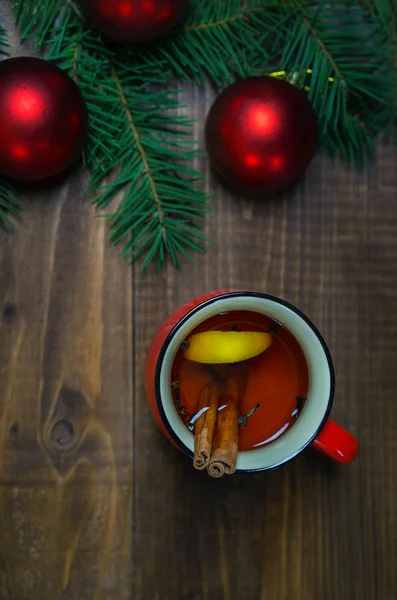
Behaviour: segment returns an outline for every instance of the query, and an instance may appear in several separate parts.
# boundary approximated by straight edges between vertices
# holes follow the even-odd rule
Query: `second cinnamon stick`
[[[219,395],[219,388],[217,382],[209,382],[201,391],[198,400],[197,409],[198,416],[195,422],[194,432],[195,436],[195,451],[193,464],[196,469],[201,470],[206,468],[209,464],[211,453],[217,416]]]
[[[224,392],[219,403],[220,404],[212,449],[212,453],[208,469],[208,473],[215,478],[219,478],[226,474],[232,474],[236,471],[236,466],[238,447],[238,429],[239,407],[241,401],[244,394],[247,381],[247,374],[244,366],[240,364],[230,367],[230,374],[224,386]]]

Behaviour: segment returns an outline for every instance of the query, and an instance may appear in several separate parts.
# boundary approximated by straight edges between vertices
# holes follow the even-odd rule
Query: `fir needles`
[[[6,230],[12,226],[12,217],[17,217],[19,214],[19,205],[15,191],[11,185],[7,181],[0,177],[0,229]]]
[[[332,3],[312,0],[191,0],[187,17],[175,31],[151,44],[126,46],[108,43],[95,31],[87,28],[74,0],[14,0],[15,14],[23,39],[32,37],[48,59],[56,62],[76,80],[87,102],[91,118],[91,133],[84,160],[91,172],[90,192],[95,196],[94,203],[109,217],[111,242],[122,245],[121,255],[131,261],[143,256],[144,268],[154,259],[160,267],[166,255],[179,267],[181,256],[202,248],[205,240],[200,224],[208,209],[199,174],[193,167],[198,154],[191,137],[193,125],[179,113],[175,79],[201,84],[207,78],[220,88],[239,77],[268,74],[285,78],[305,91],[317,114],[324,144],[332,154],[361,165],[374,150],[374,137],[380,133],[394,130],[397,113],[396,65],[397,61],[396,0],[336,0]]]
[[[200,186],[201,176],[193,167],[194,159],[199,155],[191,138],[192,122],[177,113],[179,108],[178,93],[165,88],[169,73],[160,62],[140,55],[140,51],[129,48],[120,53],[120,49],[105,44],[97,33],[86,29],[80,14],[71,1],[57,11],[42,0],[41,10],[36,10],[34,2],[19,2],[16,11],[18,22],[22,27],[24,37],[34,36],[38,45],[46,54],[46,58],[57,63],[75,79],[84,95],[90,114],[90,136],[84,159],[91,172],[89,191],[95,196],[94,203],[109,218],[111,242],[122,246],[121,256],[131,262],[143,256],[143,270],[153,260],[161,267],[167,254],[178,268],[181,254],[190,257],[191,250],[203,251],[204,235],[200,227],[200,222],[208,210],[207,197]],[[117,197],[117,210],[108,214],[108,209]]]

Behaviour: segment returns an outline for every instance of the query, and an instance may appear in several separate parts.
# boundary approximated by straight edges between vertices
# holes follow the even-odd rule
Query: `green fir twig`
[[[6,30],[2,27],[0,25],[0,59],[7,56],[8,54],[8,48],[7,35]]]
[[[178,114],[179,104],[177,94],[166,89],[154,90],[152,85],[167,84],[167,72],[163,66],[149,56],[141,57],[130,49],[127,60],[119,60],[117,49],[105,43],[97,32],[86,29],[74,2],[69,2],[56,12],[42,1],[39,10],[29,1],[16,4],[17,23],[22,26],[24,38],[33,37],[39,48],[46,52],[47,59],[56,62],[74,78],[84,95],[90,114],[90,135],[84,159],[91,172],[89,191],[95,196],[94,203],[100,209],[109,210],[115,199],[117,204],[115,211],[105,215],[109,219],[111,231],[110,238],[113,244],[122,244],[121,256],[132,262],[143,256],[143,270],[154,259],[160,268],[167,254],[178,268],[181,264],[180,256],[191,258],[190,250],[203,251],[205,237],[199,224],[208,210],[207,197],[200,186],[201,176],[192,166],[199,155],[191,138],[193,123]]]
[[[207,77],[217,86],[233,82],[236,77],[244,77],[256,74],[258,70],[262,70],[274,60],[275,49],[280,47],[284,23],[290,12],[287,6],[279,0],[230,0],[219,2],[207,0],[190,0],[188,18],[171,35],[164,37],[160,43],[148,44],[144,50],[145,55],[170,69],[174,76],[184,80],[202,83]]]
[[[91,120],[90,138],[83,158],[91,171],[90,191],[95,195],[94,203],[109,215],[112,242],[123,244],[122,255],[132,261],[142,256],[144,268],[154,259],[161,266],[167,254],[178,267],[181,256],[202,248],[204,237],[199,225],[208,209],[199,174],[193,167],[199,155],[191,139],[192,124],[179,114],[178,95],[169,91],[171,77],[174,90],[176,80],[200,83],[207,79],[221,87],[240,77],[263,74],[284,77],[306,93],[317,114],[323,142],[332,154],[361,165],[374,152],[374,139],[380,132],[394,131],[397,118],[397,51],[396,0],[337,0],[330,2],[301,0],[190,0],[187,18],[170,34],[150,44],[127,46],[109,42],[84,22],[77,3],[72,0],[15,0],[15,14],[23,39],[32,38],[48,59],[57,63],[76,80],[87,102]]]
[[[0,178],[0,229],[7,231],[12,227],[13,218],[18,217],[20,213],[17,195],[15,190],[8,181],[1,177]]]
[[[374,154],[373,139],[392,117],[396,109],[393,96],[395,73],[393,65],[390,38],[383,38],[380,22],[357,0],[351,3],[341,0],[330,3],[292,1],[296,14],[285,33],[286,42],[281,60],[282,65],[291,81],[306,91],[318,117],[323,141],[333,155],[339,153],[342,158],[360,164],[364,163],[367,153]]]
[[[99,207],[107,207],[118,192],[123,190],[123,198],[116,212],[111,217],[111,240],[115,243],[126,241],[123,254],[134,260],[145,254],[144,269],[155,256],[160,266],[167,252],[176,266],[180,266],[180,253],[190,257],[189,249],[203,251],[202,243],[206,238],[195,223],[204,217],[207,210],[206,197],[198,185],[201,178],[191,165],[197,154],[187,136],[192,124],[184,117],[175,115],[178,105],[176,94],[165,91],[148,93],[145,87],[131,85],[128,81],[129,71],[122,65],[111,65],[112,90],[114,97],[114,104],[127,119],[127,126],[124,131],[122,148],[119,154],[120,167],[114,182],[102,188],[96,202]],[[94,177],[92,184],[95,190],[97,184]],[[124,239],[132,234],[130,242]]]
[[[391,63],[390,68],[394,73],[394,78],[390,78],[390,92],[392,99],[389,105],[378,115],[377,122],[379,131],[383,132],[388,136],[393,135],[396,143],[397,141],[397,45],[397,0],[363,0],[364,5],[373,20],[379,20],[380,34],[383,43],[390,46],[391,58]]]

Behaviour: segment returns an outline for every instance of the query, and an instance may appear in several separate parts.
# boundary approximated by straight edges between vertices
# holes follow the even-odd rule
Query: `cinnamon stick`
[[[246,387],[247,377],[245,368],[241,365],[231,366],[230,375],[224,385],[224,393],[219,402],[220,408],[215,430],[215,435],[212,447],[212,453],[208,469],[208,473],[215,478],[219,478],[226,474],[229,475],[234,473],[236,469],[236,465],[238,448],[238,429],[239,407],[241,401]]]
[[[195,422],[194,430],[195,438],[195,451],[193,464],[196,469],[201,470],[205,469],[209,464],[217,417],[219,394],[219,389],[216,382],[210,382],[204,386],[199,395],[197,406],[198,417]]]

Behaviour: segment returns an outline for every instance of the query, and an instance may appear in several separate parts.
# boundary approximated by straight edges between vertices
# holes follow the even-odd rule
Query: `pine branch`
[[[257,70],[272,61],[274,57],[274,49],[280,46],[280,33],[283,21],[288,17],[288,7],[279,0],[226,0],[214,2],[213,0],[190,0],[188,18],[178,29],[158,43],[147,45],[143,50],[143,54],[159,64],[164,65],[172,71],[173,75],[179,79],[201,83],[207,78],[217,85],[231,83],[236,77],[243,77],[255,74]]]
[[[51,35],[51,31],[60,10],[65,3],[64,0],[51,0],[49,3],[48,0],[14,0],[15,7],[14,11],[15,15],[15,19],[22,32],[21,41],[24,42],[29,38],[35,36],[36,38],[36,45],[40,47],[45,44]]]
[[[393,98],[389,105],[377,117],[376,125],[379,131],[383,130],[387,135],[393,134],[397,143],[397,50],[397,0],[362,0],[364,6],[371,16],[372,19],[378,19],[380,26],[382,39],[384,43],[390,45],[392,66],[391,67],[394,71],[394,80],[390,80],[390,87]]]
[[[17,198],[16,193],[14,189],[4,178],[0,177],[0,229],[7,231],[12,225],[12,217],[18,217],[20,213],[19,210],[19,204]]]
[[[291,82],[306,90],[319,120],[323,141],[334,155],[338,149],[341,156],[362,163],[368,150],[370,154],[374,148],[372,139],[390,119],[394,110],[393,91],[395,76],[389,39],[384,38],[379,21],[357,2],[342,1],[330,3],[292,1],[296,14],[285,34],[286,42],[281,62]]]
[[[176,266],[180,266],[179,254],[190,256],[189,249],[201,251],[205,237],[195,222],[203,218],[207,210],[205,193],[198,187],[200,178],[197,172],[189,166],[198,155],[186,137],[191,124],[187,119],[174,115],[178,105],[177,96],[168,91],[150,92],[141,86],[131,85],[128,80],[129,72],[123,65],[115,63],[110,70],[113,88],[113,107],[127,117],[128,126],[123,133],[123,143],[118,158],[120,169],[114,181],[103,189],[95,203],[100,207],[106,207],[122,189],[123,197],[115,214],[111,216],[111,240],[115,243],[126,241],[122,255],[133,261],[145,254],[144,269],[154,257],[161,264],[167,252]],[[97,183],[94,175],[92,183],[94,190]],[[132,239],[126,240],[130,234]]]
[[[389,39],[391,31],[393,28],[393,22],[396,18],[397,2],[396,0],[361,0],[361,5],[372,17],[378,19],[385,38]]]
[[[34,37],[36,43],[47,55],[48,60],[56,62],[74,78],[84,95],[90,114],[90,135],[84,159],[91,172],[89,192],[96,196],[94,203],[99,209],[106,209],[117,196],[118,205],[114,213],[105,215],[109,218],[111,230],[110,238],[113,243],[125,245],[120,255],[132,262],[143,255],[143,269],[154,259],[161,266],[167,253],[175,265],[180,267],[180,255],[190,256],[189,249],[201,251],[205,237],[197,224],[207,212],[206,196],[199,186],[200,176],[191,166],[199,155],[190,139],[192,125],[186,118],[177,115],[179,104],[177,95],[168,91],[152,92],[152,84],[166,84],[168,72],[158,62],[130,50],[127,56],[119,57],[119,49],[105,45],[98,33],[85,29],[83,21],[73,2],[69,2],[57,12],[43,4],[40,13],[36,12],[35,3],[27,0],[18,4],[18,20],[25,24],[24,37]]]
[[[2,27],[0,25],[0,58],[8,55],[8,51],[7,50],[8,46],[7,39],[7,35],[6,30]]]
[[[156,211],[155,211],[158,216],[159,224],[159,228],[162,236],[166,236],[166,233],[164,223],[164,213],[159,193],[155,182],[153,173],[151,172],[147,153],[142,145],[140,135],[134,121],[130,107],[128,102],[121,82],[117,74],[115,67],[111,64],[111,75],[117,90],[121,102],[127,118],[128,124],[132,133],[133,139],[142,161],[143,168],[149,184],[150,191],[154,200]]]

